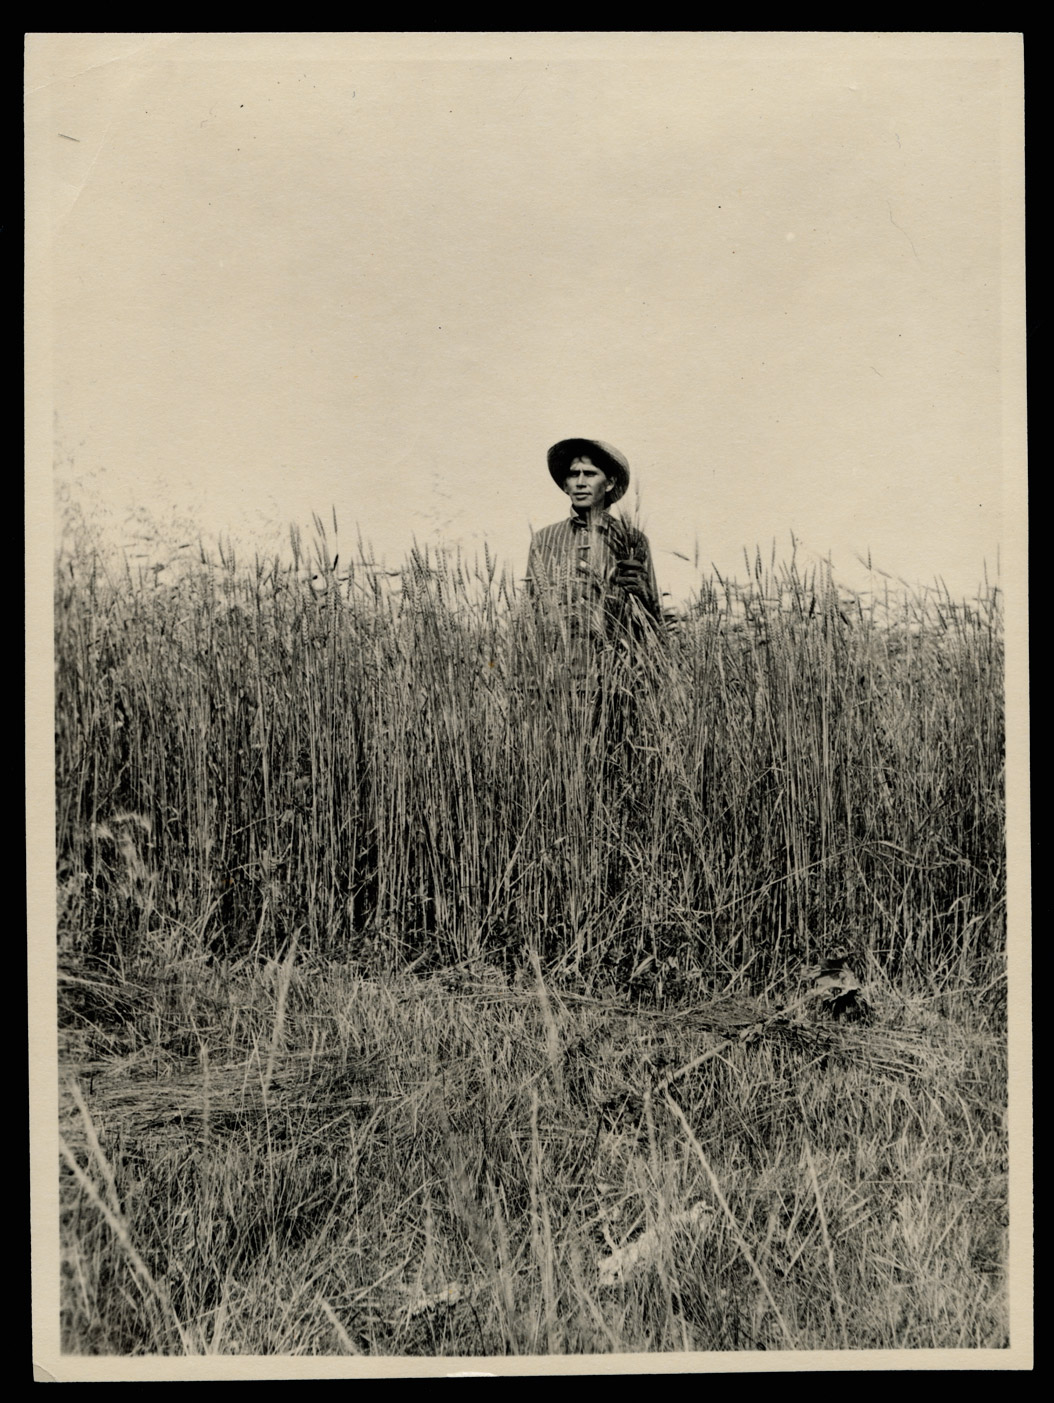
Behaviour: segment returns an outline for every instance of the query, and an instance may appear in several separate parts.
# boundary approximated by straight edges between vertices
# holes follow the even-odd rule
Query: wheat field
[[[748,556],[745,584],[711,577],[675,620],[633,645],[603,652],[587,696],[569,684],[564,642],[494,562],[418,552],[397,572],[341,558],[322,523],[281,562],[190,549],[171,568],[140,573],[69,537],[55,570],[62,1349],[81,1355],[551,1356],[681,1351],[1005,1349],[1011,1341],[1007,1292],[1006,875],[1002,609],[994,586],[968,602],[896,585],[864,596],[840,588],[827,570]],[[825,993],[823,968],[859,986],[847,1009]]]

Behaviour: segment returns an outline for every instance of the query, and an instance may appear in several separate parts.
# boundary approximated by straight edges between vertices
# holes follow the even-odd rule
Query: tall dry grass
[[[752,560],[746,585],[711,579],[681,619],[602,655],[582,697],[572,639],[531,608],[494,564],[417,553],[395,574],[340,559],[320,523],[310,553],[294,535],[292,565],[215,555],[141,574],[79,544],[64,550],[55,574],[61,1058],[61,1335],[65,1351],[91,1353],[495,1354],[813,1348],[1005,1348],[1007,1344],[1002,625],[996,591],[964,605],[937,593],[852,597],[822,572]],[[870,1026],[819,1021],[801,1006],[803,967],[835,947],[857,951],[874,1013]]]
[[[271,955],[296,936],[305,952],[399,965],[483,959],[516,964],[532,951],[579,974],[765,985],[835,944],[863,950],[889,974],[927,981],[995,976],[1002,958],[1004,869],[1002,622],[996,589],[967,604],[935,593],[861,597],[840,590],[825,571],[755,562],[746,586],[710,580],[680,622],[600,657],[594,701],[570,686],[560,631],[541,621],[492,562],[416,553],[393,578],[361,562],[342,566],[320,526],[310,557],[296,536],[294,565],[205,556],[175,573],[115,571],[86,550],[67,550],[56,572],[57,768],[61,940],[71,952],[127,962],[176,937],[192,950]]]

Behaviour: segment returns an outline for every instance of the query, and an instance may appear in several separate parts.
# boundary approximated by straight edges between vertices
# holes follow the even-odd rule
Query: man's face
[[[595,466],[589,457],[584,456],[573,459],[562,488],[570,497],[574,506],[582,509],[600,506],[604,504],[606,494],[612,485],[610,480],[601,469]]]

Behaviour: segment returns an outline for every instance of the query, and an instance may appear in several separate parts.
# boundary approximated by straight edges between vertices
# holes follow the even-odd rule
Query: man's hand
[[[631,558],[619,562],[612,573],[612,584],[643,601],[650,601],[650,585],[647,567],[639,561]]]

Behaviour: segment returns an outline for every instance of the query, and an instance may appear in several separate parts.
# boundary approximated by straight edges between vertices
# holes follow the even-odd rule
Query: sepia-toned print
[[[31,306],[30,417],[31,607],[30,811],[34,1112],[34,1357],[42,1380],[192,1379],[1030,1367],[1027,1046],[1028,902],[1020,843],[1027,767],[1020,284],[1020,41],[1015,35],[427,34],[400,35],[36,35],[28,37],[29,259],[47,293]]]

